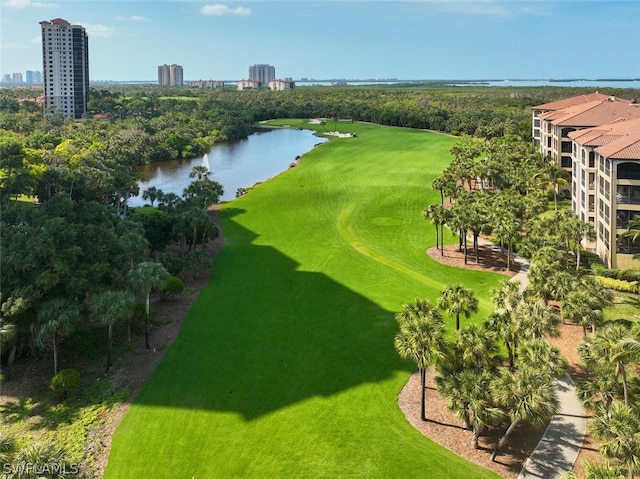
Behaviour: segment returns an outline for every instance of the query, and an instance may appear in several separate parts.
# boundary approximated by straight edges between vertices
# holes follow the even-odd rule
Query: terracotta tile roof
[[[540,118],[549,121],[554,125],[559,126],[584,127],[592,127],[613,122],[619,119],[627,119],[640,118],[640,105],[620,102],[613,99],[608,98],[604,100],[591,102],[540,115]]]
[[[595,91],[594,93],[583,95],[573,97],[544,104],[532,107],[533,110],[540,110],[553,111],[595,101],[602,101],[608,99],[610,95],[605,95]],[[629,100],[618,98],[614,100],[623,103],[629,103]]]
[[[611,123],[588,129],[572,132],[568,136],[581,145],[596,147],[595,152],[609,159],[630,160],[640,160],[640,118],[622,121],[618,120]]]

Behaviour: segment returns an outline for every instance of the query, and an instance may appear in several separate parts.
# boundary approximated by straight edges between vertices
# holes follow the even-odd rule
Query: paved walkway
[[[557,393],[560,406],[560,410],[551,420],[542,438],[523,466],[518,479],[532,478],[555,479],[561,478],[563,474],[571,470],[576,460],[586,432],[586,414],[578,400],[575,391],[575,384],[568,374],[556,382]],[[520,291],[524,291],[529,284],[528,276],[529,264],[524,258],[516,256],[515,260],[520,266],[520,272],[511,279],[521,281]],[[500,247],[493,244],[486,240],[480,239],[480,244],[498,251]]]

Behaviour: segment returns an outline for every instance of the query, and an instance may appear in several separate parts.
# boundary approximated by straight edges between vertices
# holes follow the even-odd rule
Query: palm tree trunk
[[[465,231],[464,242],[464,264],[466,265],[468,261],[467,262],[468,256],[467,237]]]
[[[445,225],[446,224],[442,223],[440,231],[441,240],[440,242],[440,246],[441,256],[444,256],[444,233]]]
[[[623,390],[624,402],[626,406],[629,406],[629,397],[627,381],[626,376],[626,371],[623,363],[622,362],[618,362],[618,366],[620,370],[621,380],[622,380]]]
[[[479,449],[479,443],[480,429],[474,427],[473,430],[472,443],[472,447],[475,449]]]
[[[491,461],[495,461],[498,452],[504,445],[515,428],[519,422],[519,419],[515,419],[511,424],[503,436],[499,441],[491,456]]]
[[[436,248],[439,248],[439,236],[440,238],[439,231],[439,223],[436,222],[435,224],[436,232]]]
[[[58,371],[58,361],[57,340],[57,335],[56,331],[54,331],[53,336],[53,349],[54,369],[54,375],[56,375]]]
[[[422,368],[420,369],[421,383],[421,418],[424,422],[427,420],[426,415],[426,369]]]
[[[109,373],[112,361],[112,325],[111,323],[108,327],[108,350],[106,366],[105,370],[105,374]]]
[[[458,312],[456,315],[456,330],[458,331],[460,328],[460,315]]]
[[[480,263],[479,262],[478,245],[478,237],[479,235],[474,233],[474,245],[476,264]]]
[[[146,299],[146,304],[145,325],[145,345],[146,349],[150,350],[149,331],[149,314],[150,292],[147,292]]]

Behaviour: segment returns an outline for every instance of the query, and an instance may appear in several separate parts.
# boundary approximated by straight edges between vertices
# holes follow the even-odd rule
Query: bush
[[[167,270],[170,274],[175,276],[179,274],[184,268],[184,264],[181,258],[177,253],[169,252],[164,252],[157,255],[158,260]]]
[[[623,270],[619,272],[618,279],[626,281],[634,282],[632,281],[639,282],[640,280],[640,268],[633,268],[629,269]]]
[[[176,295],[181,294],[184,289],[184,285],[183,281],[179,278],[175,276],[169,276],[160,290],[161,296],[161,301],[164,301],[167,297]]]
[[[633,293],[639,292],[638,281],[632,281],[632,282],[601,276],[595,276],[596,280],[600,283],[609,288],[613,289],[617,291]]]
[[[615,279],[619,279],[620,270],[616,269],[611,269],[607,268],[603,265],[593,264],[592,269],[596,275],[608,278]]]
[[[81,376],[79,372],[72,368],[67,368],[57,373],[51,380],[50,387],[56,396],[64,400],[68,397],[68,395],[80,385],[81,380]]]

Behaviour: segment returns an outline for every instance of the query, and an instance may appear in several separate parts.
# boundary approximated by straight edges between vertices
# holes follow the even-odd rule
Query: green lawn
[[[396,328],[394,313],[417,295],[436,300],[441,289],[453,282],[463,282],[479,295],[481,311],[471,320],[482,321],[490,311],[489,290],[505,277],[494,274],[458,270],[434,263],[424,252],[436,240],[433,226],[421,218],[424,206],[439,200],[439,193],[430,189],[431,180],[446,166],[455,139],[425,132],[340,122],[339,130],[357,132],[358,138],[332,140],[306,155],[299,167],[291,169],[220,208],[227,243],[214,264],[212,280],[194,304],[178,338],[140,392],[116,432],[105,477],[204,478],[256,477],[260,478],[361,477],[493,478],[498,476],[466,462],[422,436],[408,424],[397,405],[397,395],[415,367],[399,359],[392,345]],[[284,123],[299,127],[307,123],[289,119]]]

